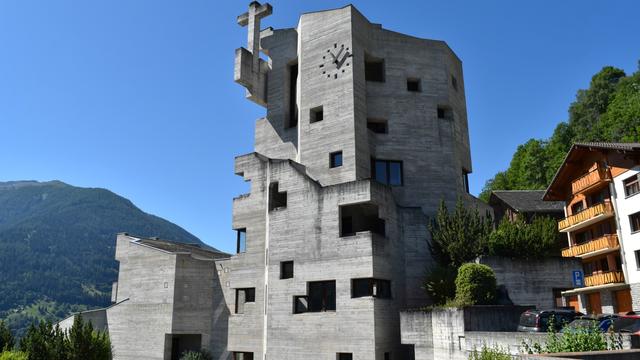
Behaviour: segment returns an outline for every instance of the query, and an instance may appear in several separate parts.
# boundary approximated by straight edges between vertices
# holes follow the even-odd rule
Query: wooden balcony
[[[579,257],[583,255],[592,253],[604,250],[614,250],[619,248],[619,243],[617,235],[611,234],[592,240],[582,244],[576,245],[566,248],[562,250],[562,257]]]
[[[575,180],[571,184],[573,195],[578,194],[588,190],[602,183],[611,181],[611,177],[610,172],[606,169],[599,167],[589,172]]]
[[[605,201],[605,202],[594,205],[564,219],[559,221],[558,226],[558,231],[565,232],[571,230],[575,230],[596,222],[603,218],[609,217],[613,215],[613,208],[609,200]]]
[[[584,278],[586,286],[595,286],[616,283],[624,283],[624,274],[620,271],[610,271],[602,273],[591,275]]]

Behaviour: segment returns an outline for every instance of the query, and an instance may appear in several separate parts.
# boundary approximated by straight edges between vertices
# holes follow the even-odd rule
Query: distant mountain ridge
[[[130,201],[106,189],[74,187],[59,181],[40,182],[35,181],[0,182],[0,319],[6,319],[14,329],[21,330],[33,319],[48,318],[53,320],[66,316],[68,312],[106,305],[110,302],[111,283],[117,279],[117,264],[114,259],[116,234],[120,232],[206,246],[199,239],[182,228],[159,217],[143,212]]]

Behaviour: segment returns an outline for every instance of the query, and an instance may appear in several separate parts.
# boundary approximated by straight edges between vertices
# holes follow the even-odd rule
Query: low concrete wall
[[[517,305],[534,305],[539,309],[555,308],[553,289],[566,289],[573,288],[572,277],[572,270],[582,270],[582,264],[578,258],[563,258],[559,257],[528,261],[499,257],[489,257],[482,257],[477,261],[492,268],[496,274],[497,284],[505,286],[512,301]]]
[[[464,331],[516,331],[518,326],[520,315],[528,309],[534,308],[531,306],[472,306],[463,308],[464,316]]]
[[[91,310],[73,314],[58,323],[62,331],[66,331],[70,330],[73,325],[75,319],[80,313],[84,322],[90,322],[95,330],[104,331],[108,331],[108,326],[106,310],[105,308],[100,309]]]
[[[518,356],[518,359],[527,360],[570,360],[572,359],[579,360],[635,360],[640,359],[640,349],[629,349],[627,350],[602,351],[571,353],[560,353],[540,355],[522,355]]]
[[[511,306],[504,307],[498,306],[490,307],[469,307],[462,309],[453,308],[437,309],[426,311],[405,311],[400,313],[401,329],[401,344],[414,345],[415,360],[467,360],[470,352],[476,349],[480,349],[484,346],[501,348],[524,359],[529,359],[526,355],[521,354],[524,350],[523,343],[536,343],[544,345],[547,338],[547,333],[529,333],[510,331],[495,331],[495,329],[511,329],[513,325],[513,320],[521,309]],[[622,337],[622,349],[628,349],[636,347],[637,338],[625,333]],[[483,331],[469,331],[465,324],[471,324],[472,328]],[[537,356],[530,359],[541,360],[549,358]],[[640,359],[637,353],[630,353],[636,356]],[[503,316],[506,320],[499,320]],[[619,354],[626,355],[625,351]],[[559,357],[567,354],[558,354]],[[589,353],[594,356],[599,354]],[[600,359],[598,356],[592,359]]]

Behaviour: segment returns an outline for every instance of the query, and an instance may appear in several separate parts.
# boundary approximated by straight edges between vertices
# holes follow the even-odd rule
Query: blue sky
[[[77,186],[107,188],[132,200],[139,208],[175,222],[213,246],[232,252],[236,240],[231,230],[231,198],[247,191],[247,185],[233,173],[233,157],[252,151],[254,122],[265,110],[244,99],[244,90],[232,80],[234,48],[246,45],[246,29],[238,26],[234,18],[245,10],[249,1],[190,0],[186,1],[144,0],[58,1],[2,0],[0,4],[0,180],[61,180]],[[494,173],[506,168],[517,145],[530,138],[547,138],[557,123],[567,119],[567,109],[577,89],[587,87],[591,76],[606,64],[620,67],[629,73],[635,71],[640,58],[639,1],[548,1],[356,1],[352,3],[373,22],[382,23],[385,28],[421,37],[445,40],[463,61],[474,172],[470,179],[474,195]],[[299,13],[344,6],[347,1],[273,0],[274,14],[263,21],[263,26],[295,27]]]

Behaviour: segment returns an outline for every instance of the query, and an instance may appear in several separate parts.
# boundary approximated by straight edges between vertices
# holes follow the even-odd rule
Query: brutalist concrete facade
[[[233,199],[233,227],[246,235],[246,248],[227,260],[215,261],[230,315],[228,329],[228,351],[239,358],[268,359],[402,359],[406,357],[400,342],[399,309],[428,303],[421,285],[426,269],[432,262],[428,250],[427,218],[435,213],[441,199],[452,205],[458,197],[475,202],[466,190],[466,177],[471,167],[462,64],[445,42],[421,39],[393,32],[371,23],[353,7],[303,14],[295,28],[259,30],[260,20],[273,12],[270,6],[252,2],[249,11],[237,18],[240,25],[249,27],[249,48],[236,50],[235,80],[247,88],[247,98],[266,107],[266,116],[257,121],[255,129],[255,152],[235,158],[235,172],[250,183],[251,192]],[[309,294],[313,281],[335,282],[335,308],[311,312],[312,297],[299,299]],[[376,279],[374,289],[390,283],[390,296],[372,290],[371,296],[355,296],[354,279]],[[293,277],[283,276],[282,269],[287,262],[293,262]],[[267,61],[258,58],[258,50],[268,57]],[[246,294],[243,289],[253,289],[254,297]]]

